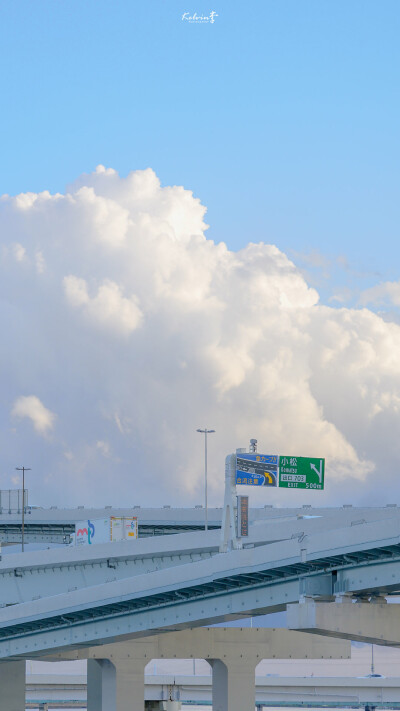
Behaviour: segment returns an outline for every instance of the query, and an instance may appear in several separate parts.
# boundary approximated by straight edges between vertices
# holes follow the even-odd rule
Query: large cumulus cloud
[[[10,485],[14,465],[32,466],[29,485],[36,503],[134,504],[193,503],[202,501],[202,442],[196,427],[215,427],[209,459],[211,500],[215,505],[221,501],[224,455],[256,436],[264,452],[327,457],[327,488],[325,494],[270,491],[257,493],[259,503],[297,504],[301,501],[323,504],[352,499],[356,504],[391,499],[386,488],[398,489],[395,473],[400,459],[396,434],[400,414],[400,328],[367,309],[336,309],[318,304],[318,293],[308,286],[300,271],[275,245],[250,243],[236,254],[206,238],[205,207],[183,187],[162,187],[153,170],[135,171],[125,178],[100,166],[94,174],[81,176],[63,195],[46,193],[3,196],[0,202],[1,322],[3,341],[0,358],[2,386],[2,419],[1,443],[4,487]]]

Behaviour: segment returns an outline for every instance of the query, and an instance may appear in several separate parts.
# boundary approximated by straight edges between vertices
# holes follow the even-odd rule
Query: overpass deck
[[[139,534],[140,538],[193,531],[204,530],[205,514],[203,506],[192,508],[174,508],[167,506],[163,508],[142,508],[138,506],[119,508],[107,506],[103,508],[86,508],[82,506],[69,509],[30,507],[26,507],[25,525],[25,541],[33,543],[70,543],[74,530],[75,522],[87,519],[95,520],[110,516],[138,517]],[[340,521],[368,520],[382,520],[397,513],[397,506],[389,504],[385,507],[375,507],[355,508],[351,506],[324,508],[305,506],[294,508],[279,508],[271,506],[250,509],[249,516],[251,523],[282,520],[293,520],[311,516],[336,519]],[[21,541],[21,517],[22,511],[12,512],[2,508],[0,512],[0,543],[16,543]],[[208,508],[208,523],[210,531],[220,528],[222,520],[222,508]]]
[[[0,632],[0,657],[31,656],[47,648],[104,643],[109,640],[213,623],[281,610],[304,595],[316,595],[323,599],[332,599],[335,594],[348,592],[362,596],[399,594],[400,588],[400,514],[397,508],[371,510],[336,509],[335,513],[305,513],[283,511],[269,520],[253,520],[244,549],[219,554],[219,531],[188,533],[127,542],[5,556],[0,564]]]

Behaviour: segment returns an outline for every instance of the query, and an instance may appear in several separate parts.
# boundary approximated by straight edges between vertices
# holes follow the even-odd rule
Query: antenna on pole
[[[250,453],[257,453],[257,439],[250,439],[249,452]]]

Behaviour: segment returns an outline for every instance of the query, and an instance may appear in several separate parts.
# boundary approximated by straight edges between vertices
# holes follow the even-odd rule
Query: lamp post
[[[23,495],[22,510],[22,552],[24,552],[24,530],[25,508],[25,471],[30,471],[31,469],[23,466],[23,467],[16,468],[17,471],[22,471],[23,475],[23,484],[22,491]]]
[[[205,438],[205,531],[208,531],[208,517],[207,494],[207,435],[216,432],[212,429],[203,428],[205,429],[197,429],[197,432],[204,434]]]

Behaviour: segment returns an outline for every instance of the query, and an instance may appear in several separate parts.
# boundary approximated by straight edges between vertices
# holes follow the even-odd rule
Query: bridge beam
[[[235,654],[239,663],[247,658],[256,658],[256,664],[263,659],[346,659],[351,657],[351,648],[348,642],[333,639],[327,640],[312,634],[300,634],[286,629],[272,628],[197,627],[179,631],[169,632],[108,644],[84,648],[70,649],[40,657],[44,661],[65,661],[79,659],[108,659],[112,662],[120,657],[142,660],[146,664],[153,659],[174,658],[230,659]]]
[[[25,661],[13,661],[9,662],[0,662],[0,711],[25,711]]]
[[[255,702],[255,667],[264,658],[348,658],[350,654],[350,644],[336,640],[325,640],[312,635],[301,634],[283,629],[253,628],[196,628],[177,632],[172,632],[106,645],[79,649],[54,655],[50,659],[88,659],[88,711],[144,711],[144,672],[146,664],[153,659],[182,658],[203,658],[209,662],[213,671],[213,708],[217,711],[241,711],[254,708]]]
[[[295,630],[344,639],[389,646],[400,646],[400,623],[399,604],[393,604],[369,602],[353,603],[350,595],[348,598],[344,597],[342,602],[328,603],[311,600],[297,604],[288,605],[287,612],[288,628]]]

